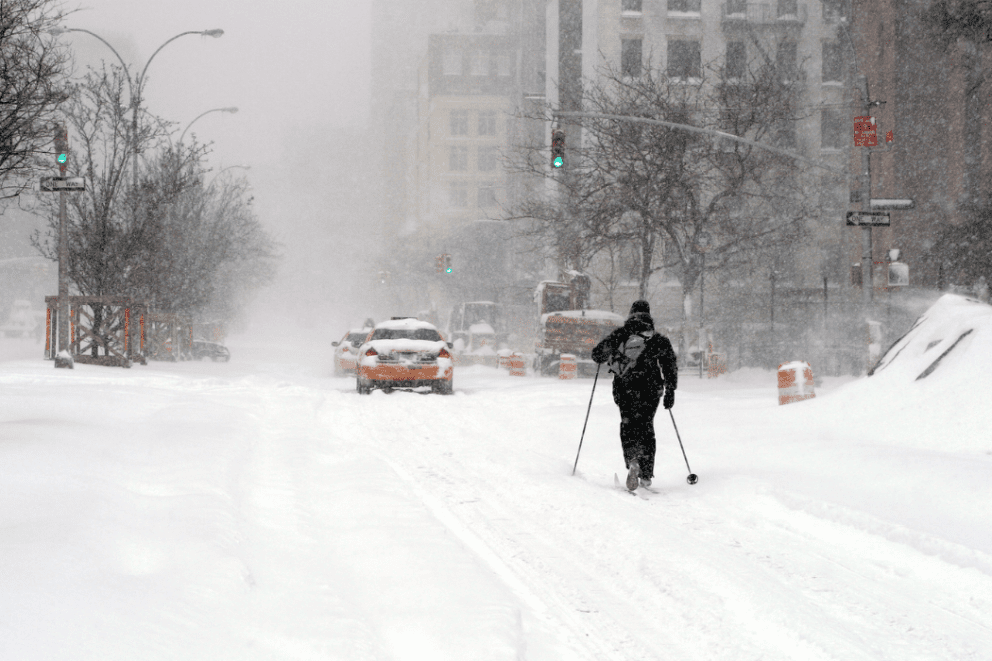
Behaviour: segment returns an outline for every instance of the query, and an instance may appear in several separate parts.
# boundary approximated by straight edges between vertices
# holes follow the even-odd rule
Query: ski
[[[616,488],[625,492],[631,495],[647,500],[646,496],[637,492],[637,490],[628,490],[625,485],[620,482],[617,472],[614,475],[614,483]]]
[[[638,489],[633,491],[627,489],[625,485],[620,481],[617,472],[614,475],[614,484],[616,489],[624,491],[628,493],[642,498],[643,500],[648,498],[639,492],[644,491],[654,494],[660,494],[661,492],[657,489],[653,487],[646,487],[642,485],[639,485]]]

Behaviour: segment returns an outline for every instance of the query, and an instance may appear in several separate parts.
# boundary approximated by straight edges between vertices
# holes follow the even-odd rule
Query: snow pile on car
[[[992,452],[992,408],[988,401],[992,386],[992,306],[958,295],[948,294],[943,296],[918,318],[909,331],[888,349],[868,376],[851,383],[827,397],[802,403],[801,407],[827,407],[833,410],[835,424],[853,434],[870,430],[874,439],[906,445],[960,451]]]

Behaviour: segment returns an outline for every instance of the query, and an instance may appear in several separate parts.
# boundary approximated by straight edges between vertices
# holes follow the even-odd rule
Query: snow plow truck
[[[546,376],[558,375],[561,354],[573,354],[576,358],[578,376],[594,376],[597,364],[591,359],[591,352],[595,345],[615,329],[623,325],[625,318],[612,312],[587,309],[591,282],[589,276],[574,270],[563,274],[559,281],[542,281],[537,287],[534,298],[539,310],[539,323],[535,349],[536,353],[533,366],[534,372]]]

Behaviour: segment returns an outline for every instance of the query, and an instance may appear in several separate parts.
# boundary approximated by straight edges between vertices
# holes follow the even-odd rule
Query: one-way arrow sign
[[[85,190],[85,179],[82,177],[42,177],[40,180],[40,190],[44,192],[69,191],[78,191]]]
[[[890,226],[890,214],[887,212],[875,212],[847,211],[846,224],[849,226]]]

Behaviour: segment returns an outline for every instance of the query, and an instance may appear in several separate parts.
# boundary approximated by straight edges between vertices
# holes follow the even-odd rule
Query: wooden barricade
[[[148,305],[143,302],[137,302],[129,297],[109,296],[69,296],[69,352],[77,363],[129,367],[134,360],[145,364],[143,324],[148,314]],[[49,296],[45,298],[47,304],[45,358],[54,359],[59,350],[57,346],[59,300],[57,296]],[[142,333],[135,338],[135,318]]]

